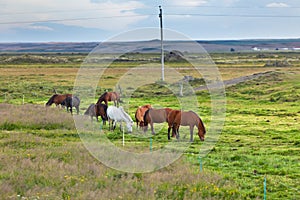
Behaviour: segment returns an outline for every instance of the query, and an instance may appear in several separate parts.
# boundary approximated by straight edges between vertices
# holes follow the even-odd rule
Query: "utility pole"
[[[166,80],[164,78],[164,56],[163,41],[163,28],[162,13],[162,9],[160,5],[159,7],[159,11],[160,11],[159,15],[160,21],[160,26],[161,42],[161,79],[162,81]]]

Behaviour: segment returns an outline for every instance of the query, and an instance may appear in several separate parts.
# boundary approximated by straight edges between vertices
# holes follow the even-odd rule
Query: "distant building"
[[[252,50],[255,51],[259,51],[262,50],[257,47],[252,47]]]

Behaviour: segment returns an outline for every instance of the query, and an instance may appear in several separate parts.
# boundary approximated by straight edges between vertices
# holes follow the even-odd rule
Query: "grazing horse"
[[[198,135],[201,141],[204,141],[204,137],[206,132],[204,125],[201,119],[195,112],[191,111],[186,112],[178,110],[174,110],[170,112],[168,116],[168,127],[169,125],[168,132],[168,138],[170,141],[170,131],[171,127],[174,135],[175,134],[177,139],[179,139],[179,129],[180,125],[183,126],[189,126],[190,128],[190,142],[193,142],[193,130],[195,125],[198,129]]]
[[[155,133],[153,127],[153,123],[160,123],[167,122],[167,117],[169,113],[172,109],[168,108],[159,109],[155,109],[151,108],[146,111],[144,117],[144,131],[145,133],[148,129],[148,123],[149,123],[151,127],[151,131],[154,136]]]
[[[47,101],[46,106],[51,106],[53,103],[57,106],[63,102],[67,97],[72,97],[72,94],[54,94],[53,96],[49,98],[48,103]]]
[[[86,111],[85,111],[84,115],[87,115],[91,117],[91,122],[93,119],[93,117],[96,117],[97,122],[98,120],[98,116],[101,116],[101,118],[104,126],[106,124],[104,123],[108,120],[107,115],[107,106],[104,104],[90,104],[90,105]]]
[[[146,105],[140,106],[139,106],[136,111],[135,116],[137,127],[139,126],[142,127],[144,126],[144,115],[147,110],[153,107],[149,104]]]
[[[108,101],[112,101],[114,102],[114,106],[118,106],[120,102],[120,95],[116,92],[106,92],[102,94],[99,98],[97,102],[97,104],[99,104],[103,102],[103,100],[108,107]]]
[[[122,129],[122,122],[124,121],[126,124],[128,132],[131,133],[132,131],[133,120],[132,119],[124,110],[123,107],[118,107],[120,108],[113,106],[109,106],[107,109],[107,113],[109,124],[109,130],[111,130],[110,125],[111,120],[112,122],[112,130],[114,130],[117,122],[120,122],[120,129]]]
[[[75,107],[77,111],[77,116],[79,113],[80,99],[76,96],[72,96],[74,97],[68,97],[60,104],[64,107],[65,105],[67,109],[68,112],[70,107],[70,111],[72,115],[72,107]]]

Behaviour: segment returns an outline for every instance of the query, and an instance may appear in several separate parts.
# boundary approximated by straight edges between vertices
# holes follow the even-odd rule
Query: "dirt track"
[[[251,75],[245,76],[240,77],[228,80],[223,81],[223,85],[226,87],[240,83],[251,80],[255,79],[259,77],[268,75],[274,72],[272,71],[268,71],[266,72],[256,73]],[[196,91],[207,90],[208,88],[208,86],[206,85],[202,86],[201,86],[194,89]],[[212,87],[220,87],[221,85],[217,83],[217,85],[210,85],[210,89]]]

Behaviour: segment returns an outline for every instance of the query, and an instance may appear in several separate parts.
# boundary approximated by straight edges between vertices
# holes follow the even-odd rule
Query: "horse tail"
[[[58,94],[54,94],[54,96],[53,94],[51,98],[50,96],[50,98],[46,104],[46,106],[51,106],[53,104],[54,100],[54,99],[57,95]]]
[[[148,126],[148,122],[147,118],[151,117],[149,115],[151,114],[149,113],[151,109],[148,109],[145,113],[143,117],[144,125],[144,126]]]

